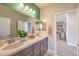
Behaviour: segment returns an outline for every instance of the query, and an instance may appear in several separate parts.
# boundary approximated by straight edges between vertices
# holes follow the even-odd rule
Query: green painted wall
[[[33,8],[31,9],[37,12],[34,14],[30,13],[26,13],[28,12],[24,11],[23,7],[22,9],[21,6],[18,4],[20,3],[0,3],[1,4],[11,9],[16,10],[16,11],[21,13],[25,15],[27,15],[35,19],[38,19],[39,21],[40,17],[40,8],[33,3],[24,3],[23,2],[24,6],[29,6],[29,8]]]

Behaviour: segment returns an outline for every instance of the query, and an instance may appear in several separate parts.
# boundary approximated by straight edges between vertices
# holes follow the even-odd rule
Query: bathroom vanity
[[[27,40],[24,42],[23,43],[23,44],[17,47],[16,45],[16,47],[11,49],[9,46],[8,49],[0,49],[0,55],[5,56],[43,56],[46,52],[48,49],[48,36],[46,35],[42,35],[44,36],[40,36],[36,38],[31,40]],[[21,43],[22,43],[22,42],[21,41]]]
[[[28,47],[27,47],[24,49],[12,55],[15,56],[40,56],[44,55],[48,48],[48,40],[47,42],[48,38],[47,37],[45,38],[44,39],[39,41],[32,45]]]

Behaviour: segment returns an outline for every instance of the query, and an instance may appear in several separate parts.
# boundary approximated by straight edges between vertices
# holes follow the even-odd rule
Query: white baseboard
[[[54,50],[50,49],[47,50],[53,53],[56,52]]]
[[[60,56],[56,54],[58,53],[57,52],[51,49],[48,49],[49,52],[54,53],[54,56]]]
[[[48,49],[48,51],[54,54],[55,55],[56,55],[56,51],[52,50],[53,49]]]

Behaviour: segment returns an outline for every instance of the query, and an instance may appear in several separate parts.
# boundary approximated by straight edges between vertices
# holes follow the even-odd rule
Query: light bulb
[[[24,4],[23,3],[18,4],[21,5],[19,6],[23,8],[24,6]]]
[[[43,22],[46,22],[46,20],[43,20]]]
[[[30,7],[30,12],[32,12],[32,9]]]
[[[27,6],[25,6],[25,10],[29,10],[29,7]]]
[[[33,11],[33,14],[35,14],[35,11]]]

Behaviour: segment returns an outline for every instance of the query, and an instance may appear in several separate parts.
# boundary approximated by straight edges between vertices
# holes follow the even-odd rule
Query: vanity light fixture
[[[43,22],[46,22],[46,19],[44,19]]]
[[[33,11],[33,15],[34,14],[37,12]]]
[[[29,7],[27,6],[25,6],[25,10],[29,10]]]
[[[29,11],[32,12],[32,11],[31,7]]]
[[[30,10],[29,9],[28,5],[27,7],[26,5],[23,10],[26,11]]]
[[[19,4],[21,8],[24,8],[24,4],[22,3]]]

